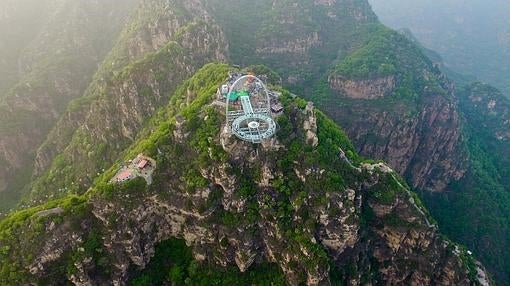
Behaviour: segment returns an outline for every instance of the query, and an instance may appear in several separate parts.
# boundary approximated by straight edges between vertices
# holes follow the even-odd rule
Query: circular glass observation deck
[[[270,99],[268,90],[264,83],[259,79],[252,75],[247,75],[241,77],[234,82],[230,88],[226,100],[226,112],[227,128],[240,139],[254,143],[260,143],[264,140],[271,138],[275,134],[276,128],[276,124],[271,116],[270,105]]]

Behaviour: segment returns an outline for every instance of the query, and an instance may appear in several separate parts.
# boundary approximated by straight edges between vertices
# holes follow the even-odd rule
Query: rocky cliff
[[[450,182],[461,179],[465,172],[465,158],[462,152],[462,146],[460,124],[460,118],[453,103],[442,95],[430,94],[423,101],[423,105],[413,114],[401,103],[393,105],[398,111],[392,110],[386,106],[392,104],[384,101],[370,103],[344,98],[342,105],[325,105],[325,111],[337,120],[345,125],[346,130],[360,153],[371,157],[385,160],[400,173],[408,177],[414,188],[433,191],[443,191]],[[366,86],[360,89],[373,89]],[[369,97],[369,92],[364,94]]]
[[[211,103],[218,85],[226,78],[229,67],[224,65],[207,65],[177,90],[161,119],[153,123],[153,132],[130,147],[127,154],[145,153],[158,160],[154,183],[148,187],[142,179],[118,185],[106,184],[111,172],[105,173],[85,196],[73,196],[13,214],[0,223],[0,282],[9,284],[70,282],[79,285],[126,284],[135,272],[148,266],[158,243],[174,237],[184,240],[191,249],[197,267],[226,267],[235,264],[240,272],[245,272],[265,261],[272,262],[283,274],[288,284],[329,285],[334,281],[351,285],[369,284],[458,285],[485,284],[485,272],[465,250],[441,237],[417,198],[388,166],[362,161],[342,131],[322,113],[298,99],[294,100],[284,91],[283,101],[286,111],[277,118],[280,127],[277,138],[258,146],[245,143],[223,132],[224,107]],[[308,141],[307,136],[311,131],[319,142]],[[186,272],[193,280],[198,272]],[[169,276],[170,282],[179,277]]]
[[[393,32],[379,30],[364,46],[342,61],[330,76],[328,83],[330,92],[334,95],[323,94],[323,98],[317,98],[328,114],[344,126],[361,154],[366,156],[385,160],[401,174],[407,177],[415,188],[432,191],[444,191],[449,184],[462,178],[466,170],[466,155],[463,151],[461,122],[452,84],[435,67],[429,60],[422,55],[420,50],[404,37]]]
[[[510,144],[504,135],[508,128],[508,123],[510,102],[496,89],[481,83],[475,83],[457,90],[456,96],[459,100],[459,108],[462,117],[464,140],[469,157],[465,176],[458,182],[449,186],[446,193],[425,196],[427,204],[445,233],[451,237],[461,241],[470,248],[481,254],[480,256],[486,263],[499,284],[506,285],[510,280],[510,275],[508,271],[510,264],[509,255],[509,247],[510,221],[509,217],[510,211]],[[456,220],[450,220],[455,214]]]
[[[508,218],[510,197],[508,190],[510,170],[507,159],[510,148],[503,134],[507,131],[508,101],[495,89],[479,84],[470,85],[464,88],[456,88],[439,69],[445,70],[440,58],[436,55],[433,62],[423,55],[434,55],[416,42],[396,33],[374,28],[372,34],[362,47],[340,61],[326,79],[316,86],[314,97],[320,107],[345,128],[357,148],[363,155],[386,160],[416,188],[431,191],[422,193],[428,206],[444,232],[474,250],[488,266],[498,282],[505,285],[510,281],[507,237],[510,232]],[[456,80],[465,83],[470,81],[457,75]]]
[[[344,93],[347,97],[355,99],[374,99],[382,97],[388,95],[395,90],[396,86],[395,77],[391,76],[369,79],[361,80],[357,80],[347,79],[340,76],[331,76],[328,80],[330,86],[332,90],[339,92]]]

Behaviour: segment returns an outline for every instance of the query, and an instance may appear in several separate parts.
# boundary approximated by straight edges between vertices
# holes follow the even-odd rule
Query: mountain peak
[[[411,283],[468,284],[477,282],[475,261],[456,245],[441,238],[417,199],[393,171],[384,164],[368,162],[358,156],[344,133],[330,120],[311,105],[278,87],[283,113],[274,117],[279,126],[275,137],[261,144],[246,142],[227,132],[225,108],[214,102],[230,68],[222,64],[211,64],[206,66],[177,90],[165,112],[147,130],[148,136],[134,144],[126,154],[126,160],[142,153],[157,160],[151,185],[141,178],[122,183],[107,183],[118,169],[118,165],[105,173],[92,189],[84,195],[51,202],[43,206],[12,214],[0,226],[0,240],[3,246],[1,276],[4,283],[22,283],[28,281],[64,281],[68,279],[76,284],[95,284],[110,281],[121,284],[151,269],[150,261],[159,245],[171,239],[183,239],[190,248],[194,262],[211,270],[221,266],[235,265],[240,272],[249,272],[271,262],[275,281],[280,274],[290,284],[328,285],[335,281],[364,283],[382,281],[393,283],[407,281]],[[192,281],[211,274],[199,274],[185,270],[183,275]],[[18,275],[14,277],[2,274],[15,270]],[[29,247],[25,247],[33,237],[40,237]],[[100,266],[106,264],[113,266],[108,271]],[[178,283],[177,277],[163,278]],[[408,267],[410,260],[415,267]]]

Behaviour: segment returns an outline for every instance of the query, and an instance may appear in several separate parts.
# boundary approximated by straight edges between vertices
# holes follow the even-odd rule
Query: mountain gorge
[[[54,18],[79,20],[49,25],[25,52],[27,79],[5,93],[0,108],[0,163],[0,189],[2,195],[16,198],[23,194],[23,209],[13,212],[0,222],[0,284],[71,282],[77,285],[131,284],[144,285],[167,283],[205,285],[207,280],[230,286],[239,278],[247,285],[257,281],[313,285],[410,284],[468,285],[489,283],[484,269],[466,249],[441,236],[440,232],[469,247],[503,286],[508,280],[510,223],[509,174],[509,101],[496,90],[480,83],[458,89],[417,44],[380,24],[367,1],[348,0],[284,1],[213,0],[209,1],[149,0],[102,4],[67,0],[57,4],[67,16]],[[243,143],[222,133],[224,112],[212,96],[234,68],[210,62],[232,63],[270,74],[274,88],[282,91],[285,113],[278,118],[277,138],[260,146]],[[153,185],[147,186],[142,179],[115,186],[108,183],[120,166],[142,152],[158,161]],[[314,102],[316,107],[292,96],[279,85]],[[360,156],[387,161],[388,165],[364,159]],[[72,27],[90,27],[90,35]],[[37,86],[29,75],[42,76]],[[421,196],[424,202],[411,190],[400,176]]]

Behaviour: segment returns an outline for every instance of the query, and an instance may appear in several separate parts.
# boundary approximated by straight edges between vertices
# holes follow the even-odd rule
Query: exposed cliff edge
[[[143,179],[115,185],[107,184],[116,167],[96,179],[96,185],[83,196],[73,196],[38,207],[14,213],[0,222],[0,282],[10,284],[51,281],[55,283],[68,281],[77,285],[126,284],[134,272],[147,266],[154,255],[157,244],[173,237],[185,240],[200,267],[223,267],[235,264],[241,273],[265,261],[273,263],[283,274],[288,284],[329,285],[333,281],[340,281],[348,285],[372,284],[457,285],[485,284],[486,275],[481,266],[463,249],[441,236],[416,197],[386,164],[373,164],[360,158],[343,132],[322,113],[300,99],[292,99],[285,90],[281,99],[286,111],[277,118],[280,127],[276,138],[261,145],[248,144],[223,133],[224,108],[212,102],[217,88],[226,77],[229,66],[210,63],[177,90],[166,110],[151,123],[146,137],[133,144],[126,152],[126,159],[141,152],[158,160],[153,184],[148,187]],[[306,139],[316,136],[318,141]]]

